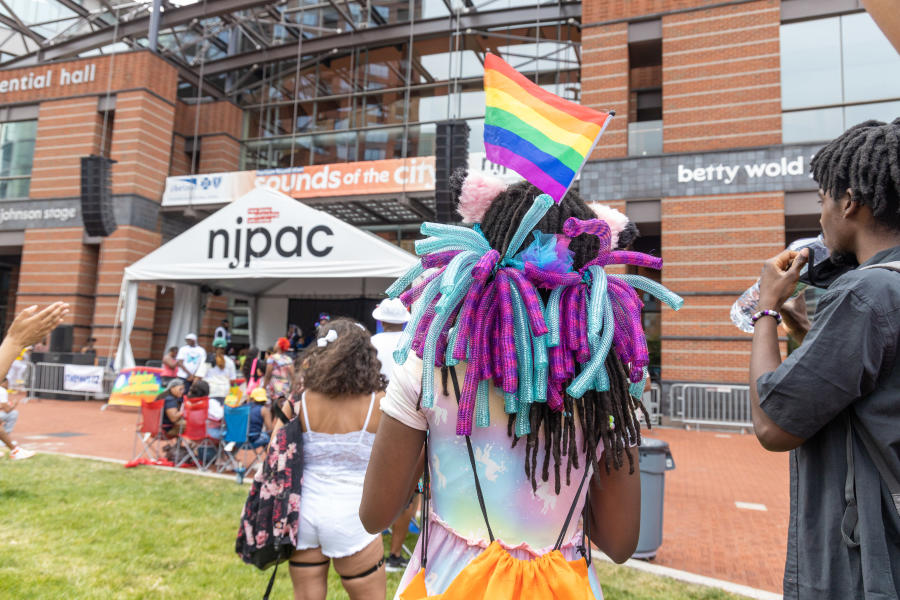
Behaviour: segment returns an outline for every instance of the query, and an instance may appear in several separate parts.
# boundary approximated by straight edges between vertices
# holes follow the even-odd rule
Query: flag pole
[[[584,160],[578,170],[573,177],[571,181],[557,203],[563,199],[570,189],[576,178],[583,168],[584,165],[590,157],[597,145],[605,130],[612,119],[616,114],[615,109],[607,111],[608,118],[605,119],[600,131],[599,131],[592,144]]]

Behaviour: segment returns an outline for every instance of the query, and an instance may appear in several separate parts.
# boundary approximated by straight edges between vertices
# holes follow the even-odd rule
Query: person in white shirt
[[[389,299],[382,300],[371,315],[382,324],[383,332],[372,336],[371,341],[378,353],[378,358],[381,363],[381,372],[388,381],[395,364],[393,353],[401,336],[405,324],[410,320],[410,313],[399,299]]]
[[[176,360],[178,368],[178,377],[186,382],[186,388],[189,388],[190,383],[198,376],[198,371],[206,360],[206,352],[197,342],[197,336],[193,333],[188,333],[185,338],[186,344],[180,348],[176,356]]]
[[[213,340],[214,355],[203,377],[209,386],[208,418],[215,421],[221,421],[224,416],[224,400],[230,392],[231,387],[237,378],[236,369],[234,361],[224,353],[228,342],[223,338],[217,338]]]
[[[373,317],[382,324],[383,332],[372,336],[371,342],[377,350],[383,376],[388,381],[396,364],[393,355],[405,325],[410,320],[410,314],[400,299],[389,299],[382,301],[372,313]],[[402,512],[392,526],[392,532],[390,553],[386,560],[386,571],[391,572],[403,572],[407,565],[407,560],[403,558],[403,543],[406,537],[411,519],[415,514],[418,507],[418,499],[414,498],[406,510]]]

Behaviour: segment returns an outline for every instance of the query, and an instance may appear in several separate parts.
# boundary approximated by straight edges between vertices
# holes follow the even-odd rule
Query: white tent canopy
[[[153,282],[173,285],[177,291],[169,340],[182,340],[190,325],[198,322],[199,294],[184,285],[208,287],[251,300],[251,340],[257,342],[261,310],[256,310],[262,300],[268,310],[276,305],[271,300],[293,298],[378,298],[395,278],[403,274],[417,261],[416,257],[377,236],[356,228],[324,212],[316,210],[279,192],[266,188],[257,188],[211,215],[126,269],[122,286],[121,335],[115,362],[116,369],[135,365],[129,339],[136,313],[138,282]]]

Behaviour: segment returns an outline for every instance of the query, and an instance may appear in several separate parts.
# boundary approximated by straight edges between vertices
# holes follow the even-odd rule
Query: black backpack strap
[[[553,550],[559,550],[564,542],[565,535],[572,518],[574,515],[576,507],[581,497],[581,493],[591,468],[590,463],[586,459],[585,469],[584,473],[571,505],[560,533],[554,546]]]
[[[276,563],[264,594],[263,600],[269,600],[270,594],[273,588],[274,583],[276,576],[279,563]]]
[[[421,531],[420,563],[423,570],[427,565],[427,549],[429,533],[429,526],[430,514],[429,514],[431,490],[430,483],[430,472],[428,446],[429,434],[426,430],[426,435],[424,445],[424,451],[425,457],[424,461],[423,484],[423,503]]]
[[[470,463],[473,473],[476,491],[480,507],[491,543],[495,539],[490,525],[482,490],[479,479],[470,436],[465,436]],[[458,404],[461,396],[458,379],[455,368],[450,366],[449,371]]]

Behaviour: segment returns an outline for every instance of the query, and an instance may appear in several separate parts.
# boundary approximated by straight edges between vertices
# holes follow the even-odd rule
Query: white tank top
[[[333,483],[362,486],[376,434],[366,431],[371,417],[375,401],[375,394],[373,391],[365,422],[361,431],[332,434],[311,431],[304,392],[301,400],[304,422],[306,430],[303,434],[304,474],[304,483],[311,483],[307,477]]]

